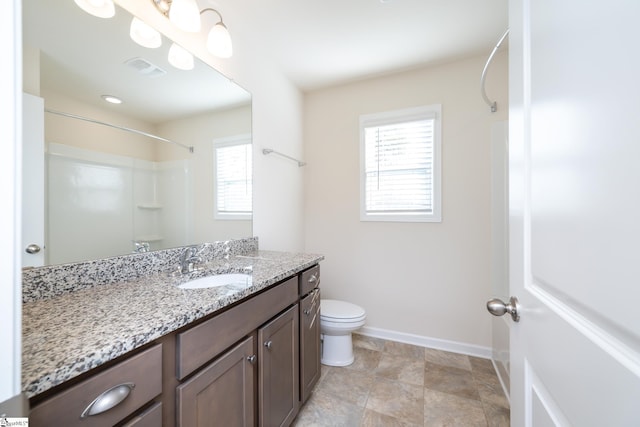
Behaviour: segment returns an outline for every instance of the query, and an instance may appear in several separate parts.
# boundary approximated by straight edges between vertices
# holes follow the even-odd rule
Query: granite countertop
[[[322,255],[265,251],[257,251],[215,260],[203,265],[203,269],[187,275],[166,272],[152,274],[143,278],[83,289],[53,298],[23,303],[22,343],[23,347],[22,388],[28,397],[32,397],[102,364],[174,331],[316,264],[323,259]],[[182,290],[177,285],[193,278],[229,272],[252,273],[252,283],[249,287],[232,285],[206,289]]]

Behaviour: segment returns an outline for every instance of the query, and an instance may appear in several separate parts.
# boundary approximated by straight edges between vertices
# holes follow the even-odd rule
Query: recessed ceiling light
[[[122,102],[123,101],[119,98],[111,95],[102,95],[102,98],[107,102],[114,104],[121,104]]]

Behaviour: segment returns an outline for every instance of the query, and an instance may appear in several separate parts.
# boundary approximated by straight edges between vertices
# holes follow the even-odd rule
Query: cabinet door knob
[[[255,364],[257,359],[256,356],[257,355],[252,355],[248,357],[247,356],[247,361],[252,364]]]
[[[118,405],[120,403],[127,398],[131,391],[135,387],[135,383],[122,383],[111,388],[103,392],[90,403],[81,414],[80,418],[84,418],[102,413],[107,411]]]
[[[264,346],[268,349],[271,349],[273,344],[271,340],[264,342]]]
[[[312,274],[308,280],[309,283],[313,283],[317,281],[318,278],[316,274]]]

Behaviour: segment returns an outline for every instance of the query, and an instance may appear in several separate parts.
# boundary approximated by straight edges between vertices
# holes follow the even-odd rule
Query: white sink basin
[[[248,286],[252,284],[252,276],[248,274],[236,273],[232,273],[228,274],[221,274],[203,277],[191,280],[177,286],[182,289],[199,289],[217,287],[229,285],[237,285]]]

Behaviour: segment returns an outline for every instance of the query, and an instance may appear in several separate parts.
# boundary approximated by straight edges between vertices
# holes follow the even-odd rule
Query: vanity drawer
[[[320,280],[320,269],[319,265],[317,265],[302,272],[299,277],[299,295],[303,296],[307,294],[314,289],[319,286]]]
[[[93,376],[39,404],[30,410],[29,421],[32,426],[47,426],[53,424],[63,426],[111,426],[128,416],[148,402],[162,393],[162,344],[153,347],[127,359],[108,369]],[[97,414],[82,416],[83,412],[102,394],[113,389],[107,399],[119,400],[116,396],[123,398],[118,404]],[[94,404],[94,410],[99,405]]]
[[[284,309],[298,300],[298,284],[297,277],[292,277],[284,282],[188,330],[177,335],[177,370],[176,374],[178,379],[181,380],[207,362],[218,355]]]

